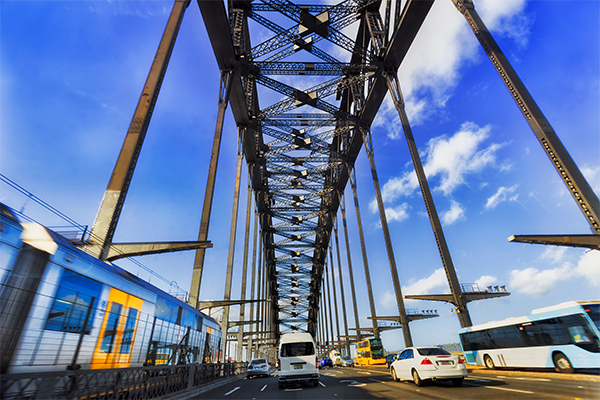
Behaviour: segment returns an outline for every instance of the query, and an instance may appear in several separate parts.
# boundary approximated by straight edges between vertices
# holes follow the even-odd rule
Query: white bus
[[[498,367],[553,368],[557,371],[571,373],[576,368],[600,368],[600,301],[570,301],[554,306],[533,310],[531,315],[506,319],[460,329],[459,334],[461,346],[467,363],[486,367],[492,369]]]

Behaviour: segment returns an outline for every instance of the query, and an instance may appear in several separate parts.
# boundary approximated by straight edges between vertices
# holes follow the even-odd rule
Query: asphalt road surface
[[[587,374],[572,374],[568,375],[551,372],[530,372],[476,369],[470,370],[469,375],[461,387],[456,387],[450,382],[431,382],[422,387],[418,387],[412,382],[394,382],[386,368],[378,367],[341,368],[322,368],[319,387],[308,384],[288,386],[284,389],[278,389],[276,370],[267,378],[240,379],[192,398],[199,399],[332,399],[466,399],[583,399],[600,400],[600,376]]]

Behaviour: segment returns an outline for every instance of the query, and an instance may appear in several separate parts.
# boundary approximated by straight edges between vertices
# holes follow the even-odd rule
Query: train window
[[[122,309],[122,305],[118,303],[113,302],[111,306],[110,312],[107,320],[105,329],[100,348],[100,351],[106,353],[111,353],[114,342],[116,336]]]
[[[156,309],[155,313],[157,318],[162,319],[168,322],[177,323],[180,316],[179,307],[173,303],[161,297],[158,297],[156,305]]]
[[[181,325],[187,327],[187,326],[191,327],[192,330],[197,330],[197,326],[198,320],[197,315],[192,312],[185,309],[182,309],[182,320]]]
[[[60,282],[56,295],[49,313],[45,329],[50,330],[79,333],[89,334],[92,328],[92,323],[95,313],[102,288],[102,284],[69,270],[65,269]],[[90,310],[90,312],[87,325],[84,332],[85,321],[85,317]],[[94,304],[92,304],[92,299],[95,299]]]
[[[131,350],[131,345],[133,341],[135,332],[136,320],[137,322],[138,309],[130,308],[125,325],[125,329],[123,333],[122,338],[121,344],[119,352],[123,354],[129,354]]]

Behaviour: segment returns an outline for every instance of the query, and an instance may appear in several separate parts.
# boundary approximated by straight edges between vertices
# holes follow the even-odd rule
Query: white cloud
[[[484,291],[485,290],[490,286],[495,285],[497,281],[497,277],[488,275],[484,275],[477,279],[475,283],[479,289],[480,290]]]
[[[461,129],[451,137],[442,136],[431,139],[422,155],[424,162],[424,168],[429,184],[436,177],[440,177],[440,184],[433,190],[440,190],[447,196],[461,185],[465,184],[465,177],[470,174],[475,174],[487,167],[495,164],[497,151],[502,145],[496,144],[480,149],[481,144],[489,135],[490,127],[488,126],[482,128],[471,122],[462,123]],[[382,197],[386,203],[393,201],[399,197],[411,195],[419,187],[415,172],[411,169],[400,176],[390,178],[382,187]],[[376,204],[373,200],[370,204],[371,211],[376,212]]]
[[[487,62],[478,53],[480,46],[464,18],[455,8],[451,1],[439,1],[434,4],[399,70],[399,78],[406,103],[406,111],[412,126],[421,124],[441,110],[452,96],[461,75],[468,65],[480,61]],[[531,22],[524,13],[525,0],[481,0],[476,2],[476,9],[489,30],[495,35],[509,37],[522,47],[527,44]],[[397,126],[398,116],[391,99],[387,96],[381,107],[373,125],[387,128]],[[400,137],[399,130],[389,129],[388,137],[395,139]]]
[[[446,276],[443,268],[439,268],[433,272],[430,276],[421,279],[417,281],[411,280],[410,284],[403,288],[403,294],[430,294],[438,292],[447,293],[449,292],[449,288]]]
[[[519,45],[524,46],[527,44],[530,31],[531,20],[524,15],[523,12],[525,5],[525,0],[505,0],[501,1],[493,0],[480,0],[476,2],[476,9],[489,30],[493,32],[494,34],[511,38]]]
[[[388,222],[397,221],[403,221],[409,217],[408,211],[409,207],[408,203],[404,203],[394,208],[385,208],[386,216]]]
[[[539,259],[542,261],[547,261],[556,264],[560,263],[562,260],[564,255],[568,248],[566,247],[552,246],[548,246],[540,257]]]
[[[445,195],[449,195],[459,186],[465,183],[465,178],[467,174],[480,172],[485,167],[495,163],[496,159],[495,154],[501,145],[492,143],[489,147],[479,150],[477,149],[489,135],[490,127],[488,126],[482,128],[471,122],[465,122],[454,136],[447,138],[443,136],[431,139],[426,148],[427,161],[424,167],[428,177],[441,175],[441,183],[436,189],[442,191]]]
[[[485,206],[486,209],[492,209],[496,207],[500,203],[508,200],[512,201],[516,201],[518,196],[519,195],[508,198],[508,195],[514,192],[518,187],[518,185],[515,185],[509,188],[503,186],[499,188],[497,192],[488,199]]]
[[[521,270],[512,270],[510,273],[510,287],[517,292],[529,294],[535,296],[541,295],[549,292],[554,289],[558,282],[579,278],[583,278],[588,285],[595,287],[600,286],[600,251],[592,250],[588,250],[578,259],[576,267],[570,262],[565,262],[559,267],[542,270],[532,267]],[[562,253],[556,251],[552,253],[547,251],[540,258],[546,260],[558,260],[562,259]]]
[[[552,290],[559,281],[569,279],[572,266],[570,263],[565,263],[561,266],[553,269],[539,270],[536,268],[532,267],[521,270],[512,270],[510,273],[510,287],[514,289],[517,292],[538,296],[545,294]]]
[[[396,299],[395,294],[391,291],[387,291],[381,296],[380,303],[383,308],[391,308],[396,307]]]
[[[452,201],[451,208],[442,215],[442,222],[446,225],[452,224],[460,219],[464,218],[465,209],[456,201]]]
[[[592,168],[587,166],[581,168],[582,173],[590,185],[595,192],[600,192],[600,166],[596,168]]]
[[[587,252],[579,259],[578,264],[575,268],[575,274],[584,278],[586,282],[592,286],[600,286],[600,251],[595,250],[591,250]]]

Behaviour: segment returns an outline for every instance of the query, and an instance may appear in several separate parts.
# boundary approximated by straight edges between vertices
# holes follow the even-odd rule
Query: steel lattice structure
[[[219,2],[198,2],[221,70],[228,83],[229,102],[239,128],[244,131],[243,143],[261,223],[269,283],[269,297],[271,301],[271,326],[279,327],[278,333],[300,328],[315,334],[318,315],[322,278],[333,226],[343,192],[363,142],[363,133],[368,130],[387,91],[385,71],[396,71],[432,5],[432,1],[398,3],[393,21],[387,14],[385,24],[379,13],[381,2],[372,0],[347,0],[335,5],[299,5],[283,0],[265,0],[261,2],[245,1],[229,1],[226,6]],[[256,45],[251,44],[251,26],[261,26],[263,38],[266,29],[272,36]],[[267,105],[258,105],[258,92],[279,95],[279,100]],[[323,43],[333,43],[346,60],[335,58],[330,48],[326,51],[319,47]],[[358,33],[356,39],[349,38],[343,31],[352,26]],[[281,27],[276,21],[286,20],[289,24]],[[294,79],[284,79],[281,75],[294,75]]]
[[[316,334],[324,272],[336,216],[348,181],[354,189],[353,168],[359,152],[364,148],[369,159],[397,303],[399,316],[376,317],[373,309],[371,318],[398,321],[402,327],[406,346],[413,344],[407,322],[416,318],[406,314],[375,165],[370,127],[385,97],[389,93],[398,112],[452,294],[420,296],[429,300],[445,301],[455,305],[461,326],[471,326],[467,303],[488,295],[463,291],[458,280],[406,114],[397,72],[435,0],[345,0],[333,5],[299,5],[287,0],[197,0],[221,75],[218,116],[198,241],[187,242],[117,244],[111,242],[184,13],[191,0],[174,0],[174,6],[88,241],[85,245],[87,251],[105,260],[134,255],[197,249],[189,302],[200,308],[199,293],[207,237],[225,110],[230,105],[239,132],[238,181],[243,156],[246,160],[260,226],[267,281],[266,295],[270,301],[269,324],[276,340],[280,333],[298,328]],[[593,230],[593,235],[527,235],[512,238],[519,241],[600,248],[600,204],[596,195],[477,14],[471,0],[451,0],[466,20],[546,153]],[[232,229],[224,305],[241,304],[231,299],[232,244],[236,231]],[[229,327],[228,314],[225,318],[225,331]],[[352,39],[346,33],[350,30],[356,33]],[[252,43],[259,36],[260,44]]]

